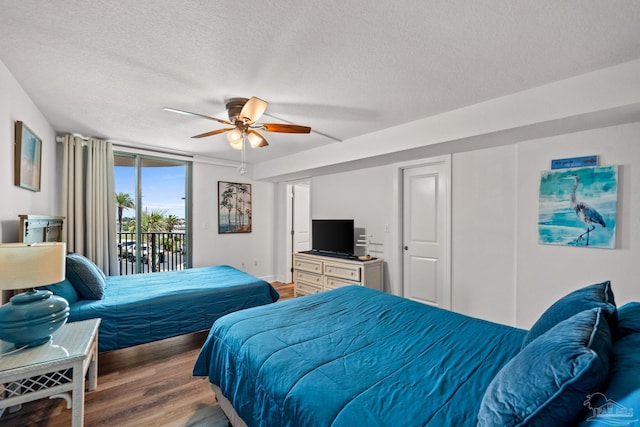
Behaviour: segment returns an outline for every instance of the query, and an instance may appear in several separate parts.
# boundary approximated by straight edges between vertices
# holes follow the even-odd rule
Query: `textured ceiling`
[[[145,145],[223,159],[238,160],[238,152],[230,148],[223,135],[193,141],[190,136],[220,127],[216,122],[165,112],[162,107],[172,107],[227,119],[223,101],[229,98],[257,96],[269,102],[267,114],[310,127],[319,132],[306,135],[264,134],[271,146],[247,152],[248,162],[254,163],[330,143],[347,144],[350,138],[627,61],[640,58],[640,1],[630,0],[410,0],[390,1],[352,0],[294,1],[60,0],[0,0],[0,60],[5,64],[57,131],[100,137],[141,146]],[[261,121],[280,122],[270,116]],[[337,142],[320,134],[347,141]]]

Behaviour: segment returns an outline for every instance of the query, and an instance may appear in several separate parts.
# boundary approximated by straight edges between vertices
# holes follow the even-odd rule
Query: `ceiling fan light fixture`
[[[232,129],[227,135],[227,137],[228,141],[232,144],[239,142],[237,141],[242,141],[242,132],[237,128]]]
[[[256,97],[249,98],[232,98],[225,101],[229,120],[224,120],[205,115],[167,107],[165,110],[185,115],[199,117],[233,127],[227,127],[210,131],[193,136],[192,138],[202,138],[225,133],[232,149],[240,150],[243,154],[240,166],[240,175],[244,174],[246,170],[246,151],[248,143],[253,148],[267,147],[269,144],[262,134],[255,129],[267,132],[289,133],[298,134],[311,132],[311,127],[297,125],[287,122],[287,124],[265,123],[256,123],[264,113],[268,105],[266,101]]]
[[[243,147],[243,142],[241,138],[239,141],[231,142],[230,143],[231,148],[238,150],[241,150]]]
[[[257,132],[253,130],[251,130],[247,132],[247,137],[252,147],[255,148],[260,147],[263,143],[265,141],[263,137]]]

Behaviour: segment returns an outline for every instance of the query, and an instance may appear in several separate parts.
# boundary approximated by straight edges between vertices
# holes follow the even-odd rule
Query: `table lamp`
[[[52,334],[65,323],[69,315],[69,306],[67,301],[47,290],[33,290],[13,296],[8,303],[0,307],[0,339],[15,344],[16,348],[37,346],[48,342]],[[13,290],[53,284],[65,279],[65,266],[66,244],[57,242],[49,243],[0,243],[0,290]]]

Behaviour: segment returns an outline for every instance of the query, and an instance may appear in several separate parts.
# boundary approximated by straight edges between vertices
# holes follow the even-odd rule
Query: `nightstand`
[[[0,409],[17,406],[27,402],[47,397],[52,398],[64,398],[67,402],[67,408],[72,408],[72,427],[81,427],[84,422],[84,407],[85,377],[88,377],[88,390],[94,390],[97,386],[98,357],[97,348],[98,329],[101,319],[90,320],[67,323],[54,333],[50,341],[42,345],[7,354],[14,345],[0,340]]]

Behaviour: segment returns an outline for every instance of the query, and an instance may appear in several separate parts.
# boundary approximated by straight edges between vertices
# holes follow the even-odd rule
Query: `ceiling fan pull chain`
[[[243,132],[242,137],[243,138],[242,145],[242,149],[241,162],[240,169],[239,171],[240,175],[244,175],[246,172],[246,160],[245,162],[246,156],[246,151],[247,139],[245,134]]]

